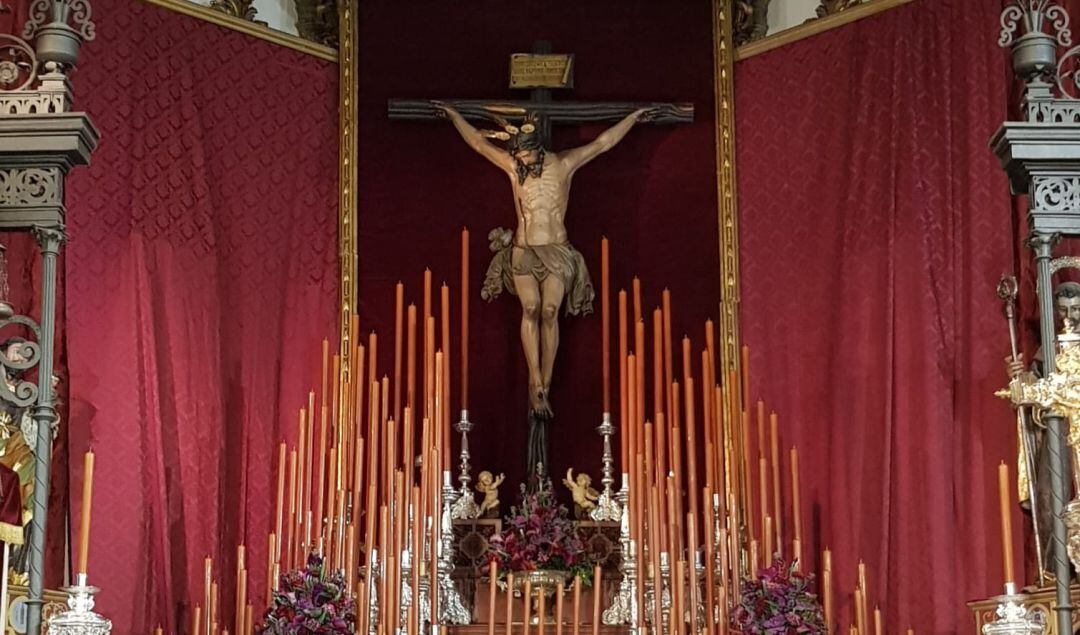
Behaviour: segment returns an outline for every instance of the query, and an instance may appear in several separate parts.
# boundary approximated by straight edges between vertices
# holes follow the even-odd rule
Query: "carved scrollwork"
[[[0,366],[5,376],[20,378],[11,385],[4,381],[0,381],[0,399],[18,407],[28,407],[37,402],[39,387],[33,382],[21,379],[25,372],[36,367],[41,359],[40,346],[34,341],[25,341],[20,344],[12,357],[8,357],[7,351],[0,351]],[[40,338],[40,328],[30,317],[17,315],[0,321],[0,331],[11,325],[19,325],[24,327],[36,338]]]
[[[228,15],[252,22],[256,21],[257,10],[254,6],[253,0],[212,0],[210,3],[210,8],[220,11]]]
[[[812,18],[811,20],[820,18],[835,14],[864,3],[867,0],[822,0],[815,10],[816,18]]]
[[[1034,192],[1031,198],[1032,213],[1047,212],[1069,212],[1080,208],[1080,177],[1044,176],[1034,178]]]
[[[1061,46],[1071,46],[1071,31],[1069,27],[1069,17],[1067,13],[1062,7],[1047,0],[1016,0],[1016,2],[1004,8],[1000,18],[1001,29],[999,40],[999,46],[1006,47],[1013,43],[1020,24],[1024,24],[1030,32],[1044,33],[1044,26],[1049,22],[1050,32]]]
[[[62,194],[63,180],[59,168],[14,168],[6,170],[0,170],[0,205],[11,206],[57,205],[62,203]]]
[[[0,34],[0,91],[22,91],[31,86],[36,78],[37,62],[33,48],[25,41],[9,34]]]
[[[28,39],[33,37],[43,26],[55,22],[68,25],[79,33],[83,41],[92,41],[96,34],[96,27],[91,18],[91,6],[87,0],[34,0],[29,7],[29,17],[24,26],[23,37]]]

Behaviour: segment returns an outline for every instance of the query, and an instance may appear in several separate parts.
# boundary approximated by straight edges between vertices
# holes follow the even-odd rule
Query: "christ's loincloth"
[[[557,276],[563,284],[565,296],[563,302],[565,312],[570,315],[583,315],[591,313],[595,292],[583,256],[568,243],[523,246],[507,245],[498,248],[488,268],[481,294],[482,298],[489,301],[500,295],[504,289],[515,295],[514,276],[532,276],[541,284],[550,275]],[[517,250],[517,263],[513,261]]]

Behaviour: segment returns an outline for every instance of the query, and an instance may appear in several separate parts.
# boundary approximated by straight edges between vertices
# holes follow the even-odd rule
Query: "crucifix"
[[[531,88],[530,100],[389,100],[390,119],[413,120],[449,119],[466,144],[509,176],[518,220],[517,230],[497,229],[488,234],[494,256],[487,272],[481,295],[488,301],[507,291],[518,298],[522,307],[521,338],[529,373],[529,438],[526,462],[531,485],[547,466],[547,429],[554,416],[548,397],[559,338],[558,314],[583,315],[591,312],[595,293],[582,255],[570,245],[564,223],[572,178],[578,169],[616,145],[637,122],[684,123],[693,122],[693,105],[682,103],[584,102],[556,102],[551,99],[551,89],[573,87],[573,55],[551,55],[549,43],[539,42],[532,53],[511,56],[511,88]],[[550,136],[552,124],[576,124],[617,121],[590,143],[559,152],[551,149]],[[469,120],[496,124],[496,130],[478,130]]]

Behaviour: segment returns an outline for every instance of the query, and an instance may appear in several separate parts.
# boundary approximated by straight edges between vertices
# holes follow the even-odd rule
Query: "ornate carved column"
[[[65,236],[64,178],[72,167],[88,163],[99,136],[85,113],[71,112],[71,96],[68,73],[74,68],[82,41],[93,39],[94,26],[90,19],[90,4],[85,0],[34,0],[23,34],[25,40],[9,35],[0,35],[0,231],[31,232],[38,241],[43,259],[40,326],[22,315],[0,321],[0,327],[16,323],[29,327],[37,342],[28,342],[20,368],[37,366],[37,383],[25,381],[10,390],[0,381],[0,398],[19,405],[30,407],[36,429],[33,513],[30,536],[30,591],[28,632],[35,635],[41,631],[41,610],[44,586],[44,558],[53,428],[56,417],[52,388],[57,257]],[[3,357],[0,365],[14,368],[13,363]]]
[[[1051,262],[1053,248],[1061,235],[1080,235],[1080,115],[1076,80],[1078,48],[1068,49],[1059,59],[1057,49],[1072,46],[1068,15],[1059,5],[1043,0],[1016,0],[1002,11],[1000,46],[1011,48],[1014,73],[1025,83],[1022,121],[1007,122],[995,133],[990,144],[1008,174],[1013,193],[1029,195],[1029,224],[1032,234],[1029,244],[1034,251],[1037,265],[1042,348],[1044,356],[1044,377],[1055,372],[1056,333],[1052,293]],[[1065,451],[1063,436],[1070,424],[1057,409],[1051,408],[1043,412],[1043,420],[1047,427],[1051,475],[1051,509],[1053,520],[1053,564],[1056,583],[1058,633],[1072,633],[1069,585],[1072,576],[1066,551],[1067,529],[1062,513],[1069,498],[1069,453]]]

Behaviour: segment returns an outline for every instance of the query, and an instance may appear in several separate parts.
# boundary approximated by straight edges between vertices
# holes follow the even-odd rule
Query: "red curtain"
[[[913,625],[917,632],[954,633],[972,628],[965,602],[1001,591],[1001,557],[995,475],[999,460],[1015,465],[1015,419],[1008,405],[992,395],[1006,383],[1003,362],[1009,343],[994,286],[1002,273],[1013,271],[1015,237],[1005,178],[986,143],[1006,115],[1006,53],[996,47],[999,4],[975,0],[919,1],[738,64],[736,74],[743,338],[750,347],[754,399],[761,395],[781,416],[784,444],[798,446],[803,457],[804,521],[819,541],[809,545],[812,565],[823,547],[831,547],[844,624],[859,558],[867,561],[871,603],[881,603],[891,633]]]
[[[138,1],[94,0],[98,30],[73,78],[77,108],[88,111],[103,137],[90,166],[76,169],[68,183],[70,241],[66,251],[68,328],[73,492],[81,491],[81,454],[91,444],[98,457],[89,574],[104,587],[98,602],[118,633],[147,633],[159,622],[172,633],[189,589],[201,589],[204,556],[211,555],[221,582],[222,619],[231,619],[236,544],[247,544],[251,598],[263,597],[267,531],[272,526],[278,441],[295,433],[297,413],[318,375],[319,339],[335,336],[338,301],[337,232],[337,66]]]

